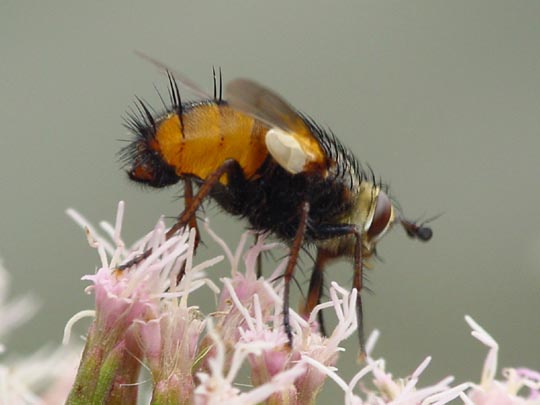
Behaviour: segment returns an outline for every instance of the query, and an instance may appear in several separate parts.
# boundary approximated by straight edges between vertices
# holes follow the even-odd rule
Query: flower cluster
[[[69,209],[69,215],[84,228],[90,245],[97,249],[101,263],[96,273],[82,278],[91,284],[86,290],[95,296],[95,308],[75,315],[66,325],[64,341],[68,343],[73,323],[90,315],[93,321],[86,335],[85,345],[76,375],[61,364],[72,364],[74,358],[65,347],[51,354],[40,354],[26,360],[0,366],[0,403],[51,404],[66,398],[69,404],[105,403],[110,404],[150,403],[155,404],[314,404],[326,380],[331,380],[343,391],[342,402],[346,404],[445,404],[457,399],[467,404],[540,404],[540,373],[524,368],[504,369],[501,380],[496,379],[498,346],[494,339],[470,318],[466,317],[474,336],[489,348],[480,383],[467,382],[452,386],[453,378],[448,377],[433,385],[420,387],[418,381],[431,360],[428,356],[407,378],[396,378],[386,371],[384,358],[373,358],[373,349],[379,333],[374,331],[366,342],[367,359],[350,381],[344,381],[335,365],[343,342],[357,330],[355,307],[357,290],[348,291],[332,281],[328,291],[329,301],[317,306],[307,320],[291,310],[292,348],[282,326],[283,282],[280,276],[286,263],[286,258],[267,279],[256,275],[257,261],[262,252],[278,247],[247,231],[233,250],[205,224],[206,232],[223,248],[224,256],[198,262],[194,256],[195,234],[193,229],[167,239],[163,221],[131,248],[126,248],[121,236],[124,207],[120,202],[115,225],[101,223],[103,236],[75,211]],[[0,270],[0,325],[10,327],[27,318],[34,303],[27,299],[11,304],[4,304],[4,282]],[[318,333],[317,314],[324,309],[334,311],[338,323],[327,338]],[[216,309],[208,314],[203,313],[195,303],[202,287],[208,289],[215,295]],[[119,270],[118,266],[151,249],[151,254],[132,268]],[[217,275],[206,275],[224,261],[231,271],[216,284]]]
[[[111,403],[135,403],[139,390],[149,390],[152,404],[230,404],[314,404],[326,379],[330,377],[343,391],[345,404],[375,404],[392,403],[415,404],[443,404],[460,397],[465,403],[499,403],[519,399],[525,403],[534,403],[539,399],[540,375],[532,370],[520,369],[505,370],[503,382],[495,380],[497,343],[468,316],[474,336],[490,347],[481,384],[465,383],[451,387],[453,377],[448,377],[436,384],[421,388],[417,386],[420,375],[430,362],[429,356],[408,378],[397,379],[385,370],[385,360],[372,358],[372,350],[378,335],[375,331],[367,341],[367,362],[349,382],[342,380],[335,366],[342,342],[355,332],[357,325],[355,313],[356,290],[349,291],[332,282],[329,291],[329,301],[317,306],[307,320],[291,310],[291,324],[294,340],[291,348],[282,326],[282,301],[283,283],[279,276],[286,263],[286,258],[268,279],[256,276],[256,261],[262,252],[277,247],[260,236],[252,246],[247,246],[254,233],[245,232],[234,251],[205,224],[206,232],[222,247],[230,265],[230,276],[221,278],[219,288],[205,272],[224,258],[220,257],[197,264],[193,261],[194,231],[183,233],[166,240],[163,221],[131,249],[126,249],[120,235],[124,208],[120,202],[115,226],[103,225],[113,243],[102,237],[79,215],[71,210],[71,215],[85,228],[91,245],[98,249],[102,264],[96,274],[83,278],[89,281],[96,300],[95,319],[90,329],[78,374],[68,402],[81,403],[96,401]],[[216,295],[217,309],[209,314],[203,314],[192,302],[195,293],[205,285]],[[339,322],[327,338],[317,332],[317,313],[325,308],[332,308]],[[118,265],[150,249],[152,254],[130,270],[117,271]],[[144,363],[151,374],[151,384],[139,381],[140,368]],[[240,384],[242,369],[250,372],[250,385]],[[527,399],[518,396],[522,387],[529,390]]]
[[[195,236],[194,229],[166,240],[163,220],[132,249],[126,249],[120,236],[124,205],[120,203],[115,227],[104,224],[112,244],[99,234],[79,215],[70,210],[71,216],[85,228],[91,246],[97,248],[101,259],[101,268],[93,275],[83,277],[92,283],[88,290],[95,295],[95,311],[77,314],[69,324],[83,316],[93,315],[95,319],[88,333],[86,344],[76,381],[69,398],[72,403],[101,400],[107,402],[134,403],[139,393],[138,379],[143,361],[150,371],[152,383],[152,403],[191,403],[208,404],[220,402],[233,403],[314,403],[327,375],[321,367],[332,368],[336,362],[341,342],[356,331],[355,303],[357,291],[346,291],[333,282],[330,289],[331,303],[319,306],[308,321],[291,310],[294,343],[291,348],[282,326],[282,282],[272,282],[256,276],[256,261],[261,252],[273,248],[274,244],[265,244],[264,238],[245,251],[250,232],[243,235],[234,253],[207,227],[207,232],[223,247],[231,266],[230,277],[221,278],[221,290],[206,275],[204,271],[224,258],[220,257],[195,265],[193,255]],[[317,332],[315,323],[316,311],[329,306],[335,309],[339,322],[329,338],[323,337]],[[217,308],[212,314],[204,315],[192,302],[192,296],[204,285],[217,295]],[[152,253],[137,265],[125,270],[118,270],[118,265],[135,257],[151,247]],[[249,366],[252,388],[242,391],[237,383],[240,370]],[[269,279],[278,278],[284,262]]]

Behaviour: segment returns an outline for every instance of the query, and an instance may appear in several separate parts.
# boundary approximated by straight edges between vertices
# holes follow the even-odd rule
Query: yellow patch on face
[[[360,226],[365,233],[371,224],[375,210],[377,198],[380,189],[372,184],[363,181],[360,185],[360,190],[357,199],[352,222]]]

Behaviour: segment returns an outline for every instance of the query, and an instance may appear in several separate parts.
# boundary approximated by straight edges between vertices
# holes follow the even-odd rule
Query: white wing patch
[[[309,163],[315,160],[315,156],[311,153],[305,151],[300,144],[291,133],[282,130],[278,128],[272,128],[266,133],[265,140],[266,145],[271,156],[277,161],[279,165],[292,174],[296,174],[304,170],[304,167]]]

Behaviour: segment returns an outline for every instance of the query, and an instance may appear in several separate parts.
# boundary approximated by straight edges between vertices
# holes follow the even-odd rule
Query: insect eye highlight
[[[380,191],[378,195],[372,221],[367,231],[367,235],[371,238],[376,238],[383,235],[386,231],[391,223],[393,207],[391,202],[388,196],[384,192]]]

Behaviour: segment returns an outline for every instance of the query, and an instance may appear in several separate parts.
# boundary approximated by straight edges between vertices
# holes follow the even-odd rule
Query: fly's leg
[[[166,239],[168,239],[181,229],[187,225],[192,218],[195,219],[195,213],[202,203],[212,190],[214,186],[218,183],[220,178],[225,174],[229,173],[238,163],[232,159],[228,159],[224,163],[208,176],[199,189],[197,193],[193,198],[190,205],[186,207],[183,213],[179,217],[176,223],[170,228],[166,234]]]
[[[166,239],[170,239],[174,234],[187,225],[196,224],[195,214],[197,210],[216,184],[217,184],[222,176],[231,172],[238,167],[238,162],[232,159],[228,159],[213,172],[209,175],[194,196],[192,190],[191,191],[190,204],[186,206],[184,211],[178,218],[176,223],[169,229],[165,235]],[[133,266],[139,263],[146,258],[152,253],[152,249],[148,249],[140,255],[118,267],[117,270],[123,270]]]
[[[346,224],[340,225],[319,225],[314,231],[316,238],[321,240],[352,235],[354,238],[354,261],[353,288],[357,289],[356,310],[358,326],[358,334],[360,349],[360,357],[364,359],[366,354],[365,349],[364,320],[361,292],[363,285],[363,272],[362,249],[362,232],[354,225]],[[310,297],[311,295],[311,284],[310,282]],[[315,268],[317,268],[317,262]]]
[[[317,249],[317,256],[311,276],[307,298],[302,310],[302,315],[307,319],[316,305],[320,304],[323,292],[324,280],[324,268],[330,257],[323,249]],[[319,330],[323,336],[327,336],[323,315],[323,311],[319,311],[318,316]]]
[[[188,178],[189,179],[184,179],[184,207],[187,207],[193,204],[194,195],[193,194],[193,185],[192,180]],[[195,243],[194,250],[196,250],[200,242],[200,232],[198,226],[197,219],[195,215],[194,215],[189,219],[188,223],[189,229],[194,228],[196,233],[195,238]]]
[[[256,266],[256,276],[258,280],[262,275],[262,253],[261,251],[257,257]],[[255,237],[255,243],[256,245],[259,241],[261,237],[261,236],[258,232]]]
[[[284,290],[283,313],[283,318],[284,328],[288,338],[288,343],[290,347],[292,347],[293,339],[290,323],[290,307],[289,303],[290,287],[290,282],[293,276],[296,265],[306,230],[307,220],[310,206],[308,202],[304,202],[301,206],[300,218],[298,228],[292,245],[288,262],[284,274]]]
[[[355,247],[354,264],[353,287],[357,290],[356,309],[358,328],[358,333],[360,348],[360,357],[362,360],[366,357],[364,328],[363,311],[361,292],[363,285],[363,274],[362,251],[362,246],[361,235],[359,231],[355,229],[354,235],[356,240]]]
[[[191,179],[187,178],[184,181],[184,207],[190,206],[193,202],[194,195],[193,194],[193,183]],[[200,242],[200,233],[197,220],[196,215],[194,215],[188,220],[188,225],[190,229],[195,228],[194,255],[197,249]],[[185,274],[185,270],[186,262],[184,262],[181,267],[179,272],[176,278],[176,283],[179,284]]]

